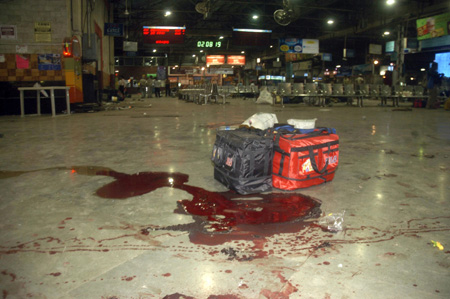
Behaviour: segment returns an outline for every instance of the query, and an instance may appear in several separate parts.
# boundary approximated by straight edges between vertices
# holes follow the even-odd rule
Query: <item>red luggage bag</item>
[[[321,128],[305,134],[285,133],[278,133],[275,135],[272,179],[273,183],[273,187],[284,190],[292,190],[309,187],[330,181],[334,178],[335,172],[337,168],[339,159],[339,138],[334,129]]]

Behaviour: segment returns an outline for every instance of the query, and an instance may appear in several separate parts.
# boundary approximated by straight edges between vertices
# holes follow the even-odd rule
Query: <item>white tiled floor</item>
[[[0,228],[0,288],[4,298],[333,298],[450,298],[450,237],[450,112],[442,110],[398,109],[378,106],[376,101],[367,101],[364,108],[349,107],[342,103],[323,108],[288,104],[284,108],[265,105],[257,106],[250,100],[232,98],[227,105],[197,105],[172,98],[160,98],[126,103],[131,109],[105,111],[52,118],[48,116],[0,116]],[[315,220],[304,226],[294,223],[278,227],[263,225],[252,230],[244,226],[227,233],[207,232],[208,222],[180,211],[177,202],[184,199],[191,200],[192,195],[174,186],[151,190],[150,172],[181,173],[173,176],[177,180],[189,175],[187,185],[210,191],[205,196],[228,191],[214,179],[210,155],[217,127],[226,124],[238,124],[256,112],[276,113],[280,122],[293,118],[303,119],[318,118],[316,125],[336,128],[340,138],[340,164],[334,180],[327,184],[297,191],[322,201],[321,211],[326,214],[345,211],[345,230],[338,233],[323,232]],[[431,240],[441,242],[445,248],[441,251],[431,245]],[[401,108],[410,108],[411,103],[401,103]]]

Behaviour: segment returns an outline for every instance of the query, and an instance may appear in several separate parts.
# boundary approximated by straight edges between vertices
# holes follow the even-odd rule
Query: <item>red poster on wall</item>
[[[245,56],[243,55],[228,55],[227,58],[227,64],[232,65],[245,65]]]
[[[220,65],[225,63],[225,56],[223,55],[207,55],[206,58],[206,64],[209,65]]]
[[[16,53],[16,65],[17,69],[28,69],[29,67],[29,58],[21,55],[17,55]]]

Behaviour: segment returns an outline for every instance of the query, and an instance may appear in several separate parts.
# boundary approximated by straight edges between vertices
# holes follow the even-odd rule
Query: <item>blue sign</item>
[[[281,52],[288,53],[302,53],[303,51],[303,46],[302,39],[296,38],[280,38],[279,41],[279,48]]]
[[[119,37],[123,36],[124,32],[124,28],[123,24],[109,23],[105,23],[104,26],[104,35],[107,36],[114,36]]]
[[[38,69],[41,70],[61,70],[61,55],[59,54],[39,54],[38,57]]]
[[[332,61],[332,54],[330,53],[323,53],[322,60],[325,61]]]

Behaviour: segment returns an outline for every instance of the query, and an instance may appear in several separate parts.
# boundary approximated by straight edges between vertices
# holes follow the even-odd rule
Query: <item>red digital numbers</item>
[[[143,30],[144,40],[146,43],[157,44],[180,44],[184,42],[185,29],[174,29],[158,28],[144,27]]]

